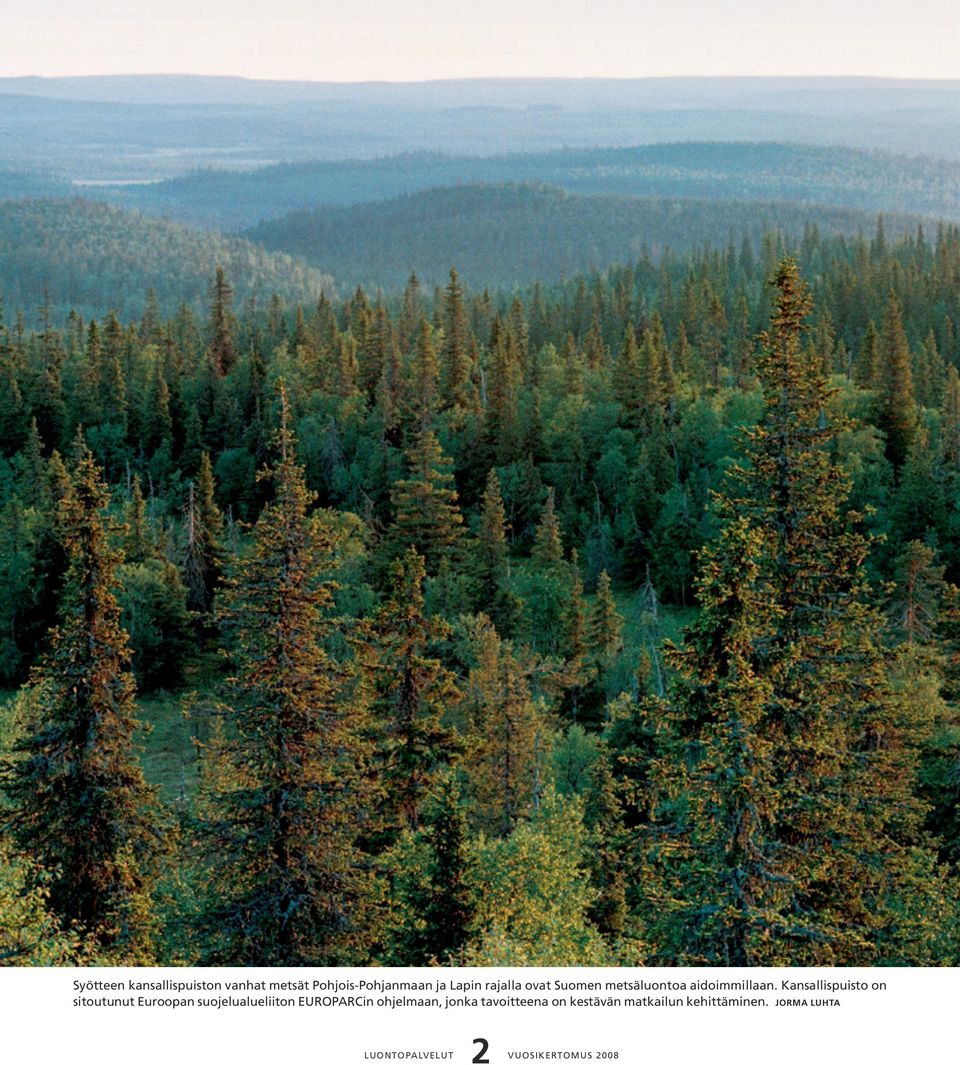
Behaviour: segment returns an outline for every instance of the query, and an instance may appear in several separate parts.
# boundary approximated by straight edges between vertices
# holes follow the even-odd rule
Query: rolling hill
[[[225,268],[239,300],[256,291],[265,295],[275,290],[291,300],[312,299],[332,279],[283,253],[271,253],[244,240],[222,236],[103,204],[77,199],[11,200],[0,204],[0,291],[8,307],[35,308],[48,296],[56,310],[74,307],[86,313],[101,313],[105,307],[114,307],[124,316],[139,314],[147,291],[153,287],[162,309],[172,313],[181,302],[200,307],[205,304],[208,284],[218,265]]]
[[[576,196],[552,187],[525,185],[473,186],[429,190],[377,203],[296,212],[247,230],[246,236],[270,249],[287,252],[332,273],[341,283],[398,286],[414,271],[425,281],[439,284],[454,265],[472,286],[509,286],[536,278],[549,281],[575,272],[635,258],[646,249],[655,254],[666,247],[679,251],[709,242],[717,246],[746,237],[756,244],[767,229],[777,229],[799,240],[806,225],[816,224],[823,235],[850,234],[876,228],[876,214],[856,210],[775,203],[713,202],[685,199],[647,199],[606,196]],[[915,226],[919,219],[902,216],[887,217],[888,228],[894,232]]]
[[[469,79],[412,83],[311,83],[165,75],[159,77],[0,78],[0,164],[58,169],[67,179],[138,180],[172,177],[199,166],[247,167],[281,161],[365,158],[423,150],[480,155],[574,147],[593,148],[685,141],[774,141],[877,149],[960,158],[960,82],[858,78],[805,78]]]
[[[931,158],[916,158],[880,152],[774,143],[691,142],[612,149],[572,149],[479,157],[425,153],[410,153],[375,159],[291,163],[250,170],[203,169],[165,182],[90,190],[93,195],[199,225],[233,232],[294,210],[374,201],[428,189],[467,183],[546,183],[574,193],[655,197],[779,201],[852,207],[871,211],[919,213],[960,220],[960,173],[954,163]]]

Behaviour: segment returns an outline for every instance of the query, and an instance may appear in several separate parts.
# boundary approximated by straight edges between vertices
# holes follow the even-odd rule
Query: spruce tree
[[[499,477],[495,469],[490,469],[483,496],[476,550],[478,585],[478,595],[481,602],[488,603],[493,601],[506,578],[508,565],[507,522]]]
[[[483,430],[483,446],[490,461],[498,465],[505,465],[517,459],[521,445],[521,428],[518,405],[518,390],[520,383],[521,371],[508,340],[504,335],[498,316],[494,329],[496,336],[490,356]]]
[[[233,313],[233,290],[222,267],[217,267],[209,292],[210,305],[208,335],[207,357],[216,375],[222,377],[233,367],[237,358],[235,335],[236,324]]]
[[[14,496],[0,510],[0,676],[5,684],[23,679],[24,669],[28,664],[25,660],[26,643],[24,625],[29,616],[29,607],[35,591],[33,565],[37,536],[35,523],[20,501]]]
[[[588,638],[591,651],[603,668],[608,668],[623,648],[622,630],[623,626],[623,619],[618,610],[612,593],[609,575],[604,569],[599,576],[596,593],[588,624]]]
[[[77,922],[118,960],[145,961],[151,956],[154,925],[150,899],[164,845],[154,792],[145,782],[136,757],[134,734],[137,726],[134,682],[129,667],[130,655],[115,593],[120,555],[111,545],[105,513],[109,498],[91,454],[82,451],[61,509],[60,527],[69,563],[64,581],[58,627],[51,632],[50,649],[30,680],[28,725],[3,773],[3,786],[13,806],[3,817],[18,846],[50,873],[49,898],[52,911],[66,924]]]
[[[454,732],[443,720],[460,699],[454,675],[435,657],[437,645],[449,636],[449,627],[440,617],[426,615],[423,584],[425,576],[424,561],[413,547],[392,565],[392,586],[389,599],[371,621],[366,659],[372,685],[372,710],[380,738],[380,774],[385,800],[385,829],[388,833],[404,829],[415,830],[420,827],[423,802],[459,747]]]
[[[430,837],[432,861],[428,871],[428,882],[431,889],[422,911],[424,922],[425,958],[449,962],[455,959],[467,941],[473,906],[467,880],[467,823],[459,787],[454,777],[450,776],[437,787],[435,800],[425,815],[425,826]]]
[[[625,933],[628,919],[627,894],[626,890],[627,864],[625,859],[626,839],[623,812],[615,779],[611,770],[608,751],[604,745],[589,771],[589,783],[585,799],[584,824],[590,833],[590,849],[587,863],[596,895],[588,911],[588,915],[601,933],[611,941],[615,941]]]
[[[124,532],[124,554],[125,562],[134,564],[143,562],[156,555],[148,516],[139,476],[135,474],[132,483],[130,499],[126,507],[126,524]]]
[[[857,383],[862,387],[871,389],[878,387],[881,379],[880,366],[880,346],[879,335],[873,320],[869,320],[858,351],[854,377]]]
[[[656,825],[647,834],[661,876],[657,925],[658,948],[673,959],[710,964],[853,964],[874,961],[921,963],[942,957],[940,876],[921,823],[924,810],[914,797],[917,749],[887,679],[882,643],[883,622],[868,593],[864,572],[867,543],[846,514],[848,483],[829,455],[840,428],[826,419],[828,393],[818,360],[810,360],[803,343],[803,323],[812,306],[795,264],[787,259],[775,277],[776,300],[769,332],[762,337],[757,367],[766,405],[761,423],[745,435],[745,464],[733,467],[717,500],[721,531],[703,555],[698,585],[701,614],[671,658],[681,677],[668,744],[653,773],[661,783]]]
[[[954,479],[960,471],[960,374],[955,366],[950,366],[947,370],[941,418],[941,455]]]
[[[437,786],[425,806],[422,827],[415,833],[407,833],[386,857],[391,878],[391,899],[396,917],[395,926],[388,935],[387,963],[394,965],[456,964],[468,939],[473,912],[473,897],[468,885],[469,865],[467,819],[458,778],[452,773],[447,773]]]
[[[478,606],[487,613],[501,635],[510,637],[519,622],[522,605],[518,597],[508,586],[509,566],[509,550],[507,540],[508,526],[499,477],[495,469],[490,469],[481,503],[480,523],[475,548],[475,595]]]
[[[401,550],[412,546],[425,558],[429,573],[434,573],[443,558],[451,558],[457,554],[463,531],[463,521],[449,458],[445,455],[434,432],[426,425],[418,433],[413,444],[406,453],[408,476],[395,482],[391,493],[396,516],[392,532],[394,540]]]
[[[410,393],[408,403],[417,427],[431,426],[439,403],[439,363],[433,337],[433,331],[429,321],[425,316],[421,316],[416,336],[410,380]]]
[[[372,883],[356,846],[365,812],[365,721],[361,705],[344,688],[344,669],[323,646],[332,631],[333,587],[328,575],[335,565],[339,534],[335,524],[309,512],[313,501],[296,458],[285,392],[281,386],[281,420],[277,440],[279,462],[260,476],[271,483],[275,492],[254,527],[252,552],[238,560],[224,590],[220,620],[232,635],[234,672],[227,683],[223,730],[207,756],[211,764],[202,805],[201,833],[211,894],[202,921],[207,960],[223,964],[296,965],[333,964],[363,959],[372,927],[368,910]]]
[[[546,569],[555,569],[563,564],[563,547],[560,523],[555,507],[555,493],[553,487],[549,487],[536,532],[532,552],[533,559]]]
[[[892,291],[889,296],[879,340],[880,374],[880,407],[877,424],[885,432],[887,457],[897,471],[902,466],[916,432],[916,413],[910,348],[903,325],[900,303]]]
[[[212,607],[214,592],[220,578],[223,556],[223,517],[214,497],[216,488],[209,453],[202,452],[198,478],[188,486],[188,496],[184,512],[181,566],[188,593],[188,607],[201,614],[208,614]]]
[[[444,407],[465,411],[475,408],[475,390],[472,383],[471,334],[464,301],[464,293],[456,269],[451,269],[449,282],[445,292],[443,311],[444,338],[441,353],[441,393]]]
[[[468,736],[470,773],[469,784],[476,819],[484,830],[502,835],[509,833],[520,817],[529,812],[538,800],[542,789],[541,762],[546,729],[543,711],[532,698],[528,679],[510,644],[501,641],[489,621],[481,616],[483,622],[474,636],[473,655],[476,663],[470,669],[466,687],[467,707],[472,721]]]

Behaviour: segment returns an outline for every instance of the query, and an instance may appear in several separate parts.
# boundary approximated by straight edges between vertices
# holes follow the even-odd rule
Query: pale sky
[[[142,0],[22,0],[6,6],[0,29],[0,76],[141,73],[231,74],[254,78],[322,80],[405,80],[481,76],[587,76],[632,77],[680,75],[866,75],[941,78],[960,78],[960,0],[700,0],[342,0]]]

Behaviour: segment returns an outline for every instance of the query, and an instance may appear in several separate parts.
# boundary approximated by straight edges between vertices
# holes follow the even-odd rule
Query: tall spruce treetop
[[[184,514],[184,539],[181,564],[188,593],[188,607],[201,613],[210,613],[214,592],[220,577],[223,558],[222,536],[223,532],[223,517],[214,497],[216,488],[212,466],[208,452],[202,452],[197,482],[190,482]]]
[[[5,819],[18,845],[50,872],[49,897],[51,908],[65,923],[76,922],[119,959],[144,962],[151,957],[153,926],[149,897],[163,845],[153,790],[146,785],[135,752],[136,706],[127,637],[120,624],[120,609],[115,594],[120,555],[112,546],[104,512],[110,499],[91,454],[82,450],[61,508],[60,528],[69,561],[62,594],[59,626],[51,631],[49,654],[35,670],[29,688],[30,721],[16,747],[17,757],[3,768],[3,785],[14,806]]]
[[[411,383],[409,405],[418,426],[427,426],[431,424],[437,409],[440,369],[434,342],[433,331],[428,318],[421,314],[415,338],[411,369]]]
[[[938,871],[921,826],[923,810],[912,796],[917,759],[884,671],[881,616],[868,595],[863,567],[868,545],[845,511],[849,485],[828,451],[840,428],[825,417],[828,395],[820,360],[810,358],[803,343],[803,323],[812,305],[794,262],[785,260],[778,270],[771,328],[762,337],[757,367],[765,401],[761,423],[745,434],[746,463],[734,467],[716,500],[721,534],[704,552],[698,586],[701,614],[671,657],[680,674],[671,741],[655,769],[663,788],[653,852],[662,871],[657,918],[660,949],[674,958],[718,964],[806,964],[923,963],[937,957],[942,900]]]
[[[464,301],[464,292],[456,270],[451,269],[449,283],[445,291],[444,314],[444,338],[441,356],[442,368],[442,398],[445,406],[465,410],[475,407],[475,392],[471,378],[472,369],[471,350],[472,339]]]
[[[903,465],[907,452],[916,432],[916,412],[910,347],[904,330],[900,303],[892,291],[889,296],[879,340],[881,402],[878,421],[886,436],[886,455],[897,470]]]
[[[233,299],[233,290],[222,267],[217,267],[214,279],[210,287],[210,313],[208,355],[211,365],[218,376],[224,376],[236,362],[237,354],[235,339],[236,325],[232,309]]]
[[[531,556],[544,567],[555,569],[563,563],[563,546],[560,522],[555,507],[555,493],[552,487],[548,489],[547,496],[536,531]]]
[[[482,499],[476,555],[478,575],[480,586],[479,593],[481,602],[488,603],[492,602],[507,574],[508,564],[507,521],[499,477],[496,469],[490,468]]]
[[[202,837],[207,841],[212,902],[204,917],[208,959],[223,963],[269,965],[334,964],[362,956],[369,925],[365,904],[369,886],[355,844],[363,811],[364,754],[362,708],[343,691],[343,669],[322,646],[332,627],[333,584],[324,576],[334,565],[339,536],[334,525],[309,512],[313,501],[297,458],[285,392],[281,383],[281,419],[277,442],[280,462],[260,475],[272,483],[275,497],[264,509],[254,528],[252,552],[239,560],[224,589],[222,622],[233,633],[235,670],[227,685],[226,728],[209,753],[211,770],[203,804]]]
[[[394,530],[395,538],[402,547],[413,546],[425,558],[429,572],[434,572],[440,561],[456,552],[463,533],[463,520],[451,470],[452,462],[444,453],[434,432],[427,426],[422,426],[406,454],[409,472],[408,477],[394,483],[392,494],[396,515]]]
[[[449,626],[438,616],[430,616],[426,611],[423,586],[425,577],[424,561],[413,547],[393,563],[391,595],[372,621],[369,661],[373,677],[374,711],[382,730],[381,773],[385,794],[386,831],[420,828],[422,803],[459,747],[453,730],[443,723],[444,716],[460,699],[454,676],[434,655],[436,644],[450,636]]]

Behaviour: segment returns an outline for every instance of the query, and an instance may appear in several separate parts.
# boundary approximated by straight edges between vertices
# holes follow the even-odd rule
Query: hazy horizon
[[[465,0],[454,10],[443,0],[417,0],[401,9],[386,0],[357,0],[346,9],[322,4],[319,11],[296,0],[275,0],[267,14],[251,1],[211,0],[201,6],[182,0],[132,14],[123,0],[98,0],[78,7],[67,0],[39,0],[7,17],[0,45],[0,77],[133,75],[169,71],[270,80],[409,82],[485,77],[632,78],[662,77],[841,76],[947,80],[959,75],[954,40],[960,25],[960,11],[948,0],[918,0],[908,8],[888,0],[851,0],[840,11],[832,0],[809,0],[800,10],[773,10],[761,0],[691,0],[668,11],[652,3],[597,0],[586,9],[576,0]]]
[[[332,78],[263,76],[226,72],[213,73],[199,70],[154,69],[150,70],[87,71],[65,74],[20,73],[14,74],[0,73],[0,82],[27,80],[58,81],[101,79],[217,79],[287,84],[348,85],[384,85],[429,84],[451,82],[522,82],[526,81],[619,82],[721,80],[728,81],[777,81],[908,82],[960,83],[960,72],[948,75],[923,75],[909,76],[862,73],[824,74],[814,72],[781,74],[729,73],[718,74],[706,73],[659,74],[652,75],[554,74],[501,73],[495,74],[419,76],[389,78],[383,77]]]

